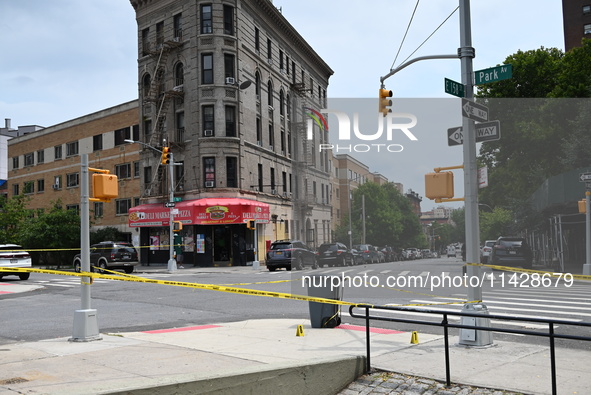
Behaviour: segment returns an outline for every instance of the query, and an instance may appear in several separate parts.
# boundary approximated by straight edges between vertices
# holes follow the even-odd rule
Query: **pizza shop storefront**
[[[262,239],[262,227],[269,222],[269,205],[258,201],[238,198],[204,198],[179,202],[171,209],[160,203],[135,206],[129,210],[129,226],[140,230],[140,235],[140,261],[143,265],[168,263],[170,243],[169,238],[171,212],[173,221],[182,222],[182,229],[175,233],[173,242],[178,264],[200,266],[240,266],[252,261],[263,259],[256,252],[265,251]]]

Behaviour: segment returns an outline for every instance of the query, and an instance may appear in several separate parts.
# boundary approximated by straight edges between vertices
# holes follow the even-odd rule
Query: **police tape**
[[[486,267],[499,270],[520,273],[535,273],[543,275],[547,275],[553,277],[562,278],[566,273],[556,272],[552,272],[539,270],[520,268],[504,266],[484,264],[480,263],[466,263],[465,266],[477,266]],[[591,280],[591,275],[584,275],[574,274],[568,273],[573,279],[584,280]]]

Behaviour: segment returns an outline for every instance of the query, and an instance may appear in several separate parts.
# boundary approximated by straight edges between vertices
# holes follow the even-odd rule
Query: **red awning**
[[[268,223],[270,215],[269,205],[258,201],[239,198],[204,198],[200,199],[179,202],[174,205],[175,212],[173,220],[180,221],[185,225],[222,224],[242,224],[254,219],[256,223]],[[149,227],[170,226],[170,209],[160,202],[155,204],[146,204],[133,207],[129,210],[128,219],[129,227]]]

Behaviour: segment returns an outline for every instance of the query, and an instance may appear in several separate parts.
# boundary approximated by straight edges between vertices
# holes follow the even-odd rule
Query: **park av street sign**
[[[475,124],[476,136],[476,142],[484,142],[488,141],[499,140],[501,136],[500,133],[500,122],[497,120],[488,122],[485,123]],[[447,130],[448,136],[448,146],[460,145],[463,144],[463,129],[460,125],[460,127],[451,128]]]
[[[512,64],[506,64],[499,66],[476,71],[475,72],[475,85],[480,85],[512,78]]]

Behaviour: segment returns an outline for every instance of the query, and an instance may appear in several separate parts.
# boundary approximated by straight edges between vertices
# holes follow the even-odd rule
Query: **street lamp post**
[[[174,168],[173,170],[174,162],[174,157],[171,151],[168,151],[170,161],[168,165],[169,173],[169,201],[167,205],[169,209],[169,259],[167,265],[167,270],[172,273],[177,271],[177,264],[174,255],[174,226],[173,222],[174,214]],[[150,145],[142,142],[129,139],[125,139],[125,143],[137,143],[147,147],[161,154],[164,152]]]

